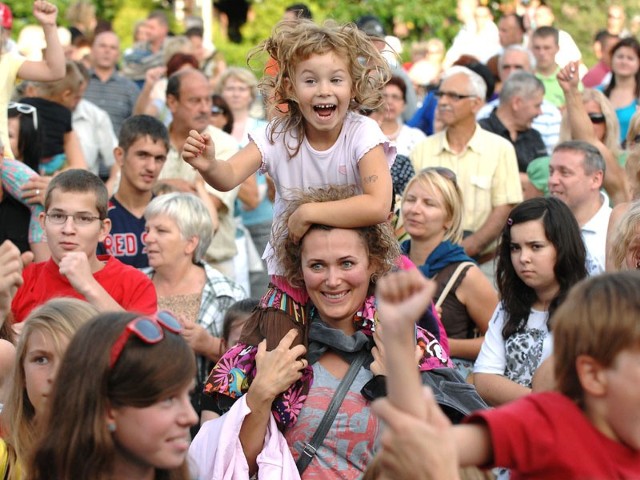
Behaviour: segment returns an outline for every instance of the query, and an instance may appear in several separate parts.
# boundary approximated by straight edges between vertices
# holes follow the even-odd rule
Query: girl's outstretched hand
[[[56,22],[58,10],[55,5],[45,0],[35,0],[33,8],[33,15],[38,21],[41,25],[56,25]]]
[[[191,130],[184,145],[182,155],[183,160],[202,173],[208,170],[209,168],[215,160],[215,146],[211,138],[207,133],[201,134],[195,130]]]

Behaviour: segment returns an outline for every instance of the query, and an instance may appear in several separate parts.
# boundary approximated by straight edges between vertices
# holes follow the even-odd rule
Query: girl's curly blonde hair
[[[304,287],[302,268],[302,247],[305,237],[297,244],[289,237],[287,226],[289,218],[298,207],[307,203],[316,203],[337,201],[352,197],[357,194],[356,186],[331,186],[323,188],[314,188],[298,192],[290,202],[273,229],[273,244],[275,260],[282,270],[282,274],[290,284],[296,287]],[[369,260],[374,267],[374,273],[372,277],[372,288],[378,278],[388,272],[395,266],[400,254],[399,245],[388,222],[379,224],[349,229],[356,231],[362,239],[368,254]],[[338,227],[315,224],[311,226],[307,233],[313,230],[330,230]]]
[[[299,19],[294,22],[290,21],[281,21],[275,27],[270,38],[264,41],[249,53],[248,64],[266,52],[276,63],[278,71],[273,75],[264,75],[260,83],[260,88],[264,98],[268,101],[269,118],[274,118],[269,136],[270,141],[274,143],[274,137],[290,131],[297,140],[297,145],[289,146],[290,158],[297,154],[304,135],[304,121],[298,102],[291,90],[291,84],[298,64],[315,54],[319,55],[334,52],[346,61],[352,82],[352,92],[353,100],[350,105],[350,110],[358,110],[362,109],[375,110],[382,104],[382,89],[392,75],[388,63],[368,37],[352,23],[342,24],[329,20],[319,25],[310,20]],[[286,104],[288,108],[285,112],[278,105]]]

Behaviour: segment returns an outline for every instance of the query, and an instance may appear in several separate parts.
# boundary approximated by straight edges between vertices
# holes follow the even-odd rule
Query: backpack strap
[[[450,278],[438,299],[435,305],[437,308],[440,307],[448,295],[451,289],[455,283],[457,279],[464,269],[466,267],[476,265],[472,262],[467,261],[460,263],[453,273]]]
[[[297,468],[301,476],[311,462],[327,434],[348,391],[369,353],[370,352],[365,349],[360,351],[351,364],[347,372],[336,389],[330,403],[315,432],[310,442],[305,445],[296,463]]]

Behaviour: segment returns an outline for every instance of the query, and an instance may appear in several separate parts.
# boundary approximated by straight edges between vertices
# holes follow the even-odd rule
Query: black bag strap
[[[365,349],[360,351],[349,367],[349,369],[338,386],[325,413],[320,422],[310,442],[306,444],[297,461],[296,465],[300,475],[304,472],[316,454],[317,450],[322,443],[334,420],[346,394],[369,354],[369,351]]]

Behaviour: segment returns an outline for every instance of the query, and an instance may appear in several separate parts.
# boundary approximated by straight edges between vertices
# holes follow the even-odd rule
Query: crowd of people
[[[34,0],[33,11],[44,41],[42,52],[23,51],[9,6],[0,2],[0,356],[0,479],[279,479],[640,478],[640,300],[640,128],[640,41],[622,6],[610,5],[607,24],[594,38],[597,65],[586,65],[581,51],[543,1],[517,2],[498,13],[476,0],[458,0],[456,12],[462,28],[448,47],[437,37],[415,43],[408,63],[399,62],[400,43],[376,16],[366,15],[348,23],[315,20],[306,4],[291,4],[266,39],[252,49],[246,66],[227,65],[220,53],[209,50],[202,23],[190,18],[183,35],[172,35],[167,13],[155,10],[136,26],[134,46],[121,52],[120,40],[87,0],[76,1],[68,8],[69,29],[59,27],[58,8],[46,0]]]

